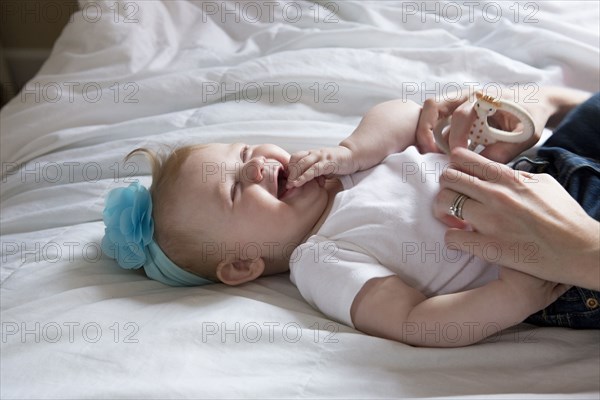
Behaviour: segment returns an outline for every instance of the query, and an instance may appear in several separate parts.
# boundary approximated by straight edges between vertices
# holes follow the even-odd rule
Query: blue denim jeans
[[[567,115],[548,140],[539,150],[531,172],[547,173],[556,179],[582,207],[593,218],[600,221],[600,92],[573,110]],[[581,329],[600,329],[600,292],[577,287],[573,287],[548,307],[530,316],[525,322],[543,326],[557,326]]]

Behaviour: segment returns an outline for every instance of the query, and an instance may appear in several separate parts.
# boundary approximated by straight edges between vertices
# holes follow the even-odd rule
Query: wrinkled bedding
[[[599,11],[597,2],[476,2],[471,6],[460,3],[373,1],[357,2],[258,2],[116,1],[83,1],[55,45],[49,60],[18,96],[1,110],[1,317],[2,327],[0,389],[1,398],[324,398],[454,397],[459,398],[598,398],[600,390],[600,332],[518,325],[472,347],[452,349],[423,349],[369,336],[330,320],[304,302],[286,274],[264,278],[239,287],[172,288],[146,278],[142,273],[123,270],[98,251],[103,232],[102,213],[105,193],[134,179],[150,185],[149,166],[137,159],[125,164],[122,158],[135,147],[214,142],[274,142],[289,151],[336,144],[353,130],[363,113],[376,103],[400,97],[421,102],[427,97],[462,88],[554,84],[599,91]]]

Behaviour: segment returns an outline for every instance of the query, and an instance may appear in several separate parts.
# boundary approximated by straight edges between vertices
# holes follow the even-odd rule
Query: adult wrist
[[[554,127],[559,124],[567,113],[588,99],[591,95],[591,93],[580,90],[561,87],[546,87],[540,89],[542,96],[546,98],[546,101],[551,108],[551,113],[549,116],[549,126]]]

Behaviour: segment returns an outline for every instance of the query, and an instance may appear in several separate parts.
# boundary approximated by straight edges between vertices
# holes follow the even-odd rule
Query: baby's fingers
[[[319,160],[319,156],[313,152],[307,151],[303,151],[305,152],[300,152],[293,155],[290,160],[287,173],[288,177],[288,188],[292,187],[289,182],[295,181],[301,176],[313,165]]]
[[[553,299],[552,302],[556,301],[556,300],[570,289],[572,288],[572,286],[567,284],[556,284],[553,289],[553,291],[552,295]]]
[[[330,161],[322,161],[310,164],[301,164],[308,168],[302,168],[302,174],[296,178],[289,177],[286,186],[288,188],[297,187],[301,186],[310,181],[316,178],[320,178],[324,175],[329,175],[335,172]],[[296,168],[296,171],[300,171],[300,168]],[[323,181],[319,182],[323,184]],[[306,158],[302,160],[303,162]]]
[[[421,110],[416,132],[417,147],[421,153],[437,152],[439,151],[434,139],[433,134],[434,125],[436,124],[439,118],[439,111],[435,99],[431,98],[426,100]]]
[[[305,150],[301,150],[292,154],[291,155],[289,162],[289,165],[294,165],[299,162],[299,161],[305,157],[310,154],[310,152]]]
[[[290,164],[289,171],[288,179],[286,184],[286,188],[298,187],[303,185],[307,182],[315,178],[317,171],[316,165],[313,160],[311,163],[313,157],[309,155],[293,165]]]

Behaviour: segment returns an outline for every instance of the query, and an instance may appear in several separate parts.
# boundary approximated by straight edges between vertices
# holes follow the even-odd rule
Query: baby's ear
[[[259,259],[249,260],[221,261],[216,268],[216,274],[219,280],[225,284],[233,286],[252,281],[261,276],[264,272],[265,264],[262,258],[257,258]]]

